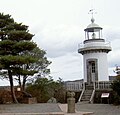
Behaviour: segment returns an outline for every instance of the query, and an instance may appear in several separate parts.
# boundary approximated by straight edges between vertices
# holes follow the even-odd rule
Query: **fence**
[[[69,82],[65,83],[65,88],[69,91],[82,91],[83,90],[84,82],[80,82],[82,81],[78,82]],[[112,81],[97,81],[93,83],[94,89],[97,90],[110,90],[111,89],[111,85]]]
[[[83,82],[67,82],[65,85],[66,89],[69,91],[81,91],[83,88]]]
[[[95,83],[95,89],[97,90],[101,89],[99,90],[104,90],[102,89],[106,90],[111,89],[111,85],[112,81],[99,81],[101,82],[97,81]]]

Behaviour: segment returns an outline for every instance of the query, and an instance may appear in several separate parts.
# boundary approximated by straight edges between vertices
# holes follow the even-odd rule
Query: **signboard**
[[[101,98],[108,98],[109,97],[109,93],[102,93]]]

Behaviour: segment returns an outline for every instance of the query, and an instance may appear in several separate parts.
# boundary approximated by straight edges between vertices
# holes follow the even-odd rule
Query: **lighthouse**
[[[88,84],[91,84],[95,82],[104,81],[108,81],[109,79],[108,70],[108,66],[107,55],[110,50],[111,52],[111,47],[109,42],[106,42],[104,38],[102,38],[102,27],[101,27],[97,24],[95,22],[95,18],[94,20],[93,15],[91,19],[91,24],[88,25],[86,29],[84,29],[85,33],[85,39],[82,44],[79,45],[78,53],[82,54],[83,56],[83,64],[84,68],[83,66],[84,72],[84,82]]]

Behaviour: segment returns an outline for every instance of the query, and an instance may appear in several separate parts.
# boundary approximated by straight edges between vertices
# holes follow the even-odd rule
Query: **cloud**
[[[62,79],[65,80],[72,80],[79,79],[83,78],[83,64],[82,55],[78,54],[77,49],[78,51],[78,44],[84,41],[84,33],[83,28],[78,25],[73,25],[62,24],[58,25],[49,25],[38,27],[41,28],[37,30],[36,33],[35,40],[39,46],[46,50],[48,58],[48,59],[52,61],[52,63],[50,66],[51,72],[51,76],[55,77],[54,78],[54,79],[58,79],[58,77],[64,78]],[[111,27],[105,25],[105,27],[103,30],[103,38],[106,39],[106,42],[111,42],[112,51],[108,53],[108,59],[109,71],[109,75],[114,75],[113,68],[114,70],[115,65],[120,63],[119,59],[120,55],[119,55],[120,50],[120,46],[118,43],[120,42],[119,37],[119,28],[117,29],[112,29],[111,31]]]
[[[105,35],[104,33],[105,37],[106,39],[107,37],[107,41],[109,41],[111,45],[112,51],[108,53],[108,56],[109,68],[114,67],[115,67],[116,63],[117,64],[119,65],[120,63],[119,56],[120,58],[120,44],[119,46],[120,41],[119,36],[120,38],[120,28],[119,27],[117,28],[118,27],[111,29],[111,27],[110,27],[106,30],[105,31]]]
[[[114,50],[108,55],[109,63],[109,67],[115,67],[115,65],[120,65],[120,50]]]
[[[116,76],[116,75],[115,71],[114,73],[115,67],[109,67],[108,72],[109,70],[109,76]]]
[[[52,61],[52,63],[50,66],[51,71],[51,75],[56,78],[61,77],[65,80],[67,80],[78,79],[83,78],[83,64],[82,55],[78,54],[77,49],[78,51],[78,44],[84,41],[84,30],[90,22],[91,15],[88,15],[88,12],[91,8],[91,1],[85,0],[30,0],[19,0],[21,1],[13,0],[9,0],[11,1],[5,0],[1,0],[1,6],[0,8],[1,12],[8,13],[18,22],[24,22],[22,23],[28,25],[31,33],[35,34],[33,40],[37,43],[39,47],[45,50],[46,50],[48,59]],[[103,29],[103,36],[106,40],[106,41],[111,41],[112,51],[108,53],[108,60],[109,70],[111,74],[115,64],[120,64],[119,58],[120,56],[120,44],[119,46],[120,41],[119,36],[120,38],[120,22],[119,24],[120,17],[118,13],[120,7],[119,6],[120,2],[119,0],[113,1],[115,0],[108,1],[110,0],[97,0],[99,1],[93,3],[93,7],[94,6],[97,13],[95,17],[95,23],[102,25]]]
[[[117,26],[109,26],[105,25],[105,28],[103,30],[103,35],[105,38],[106,39],[109,41],[111,41],[112,44],[114,41],[114,40],[118,40],[116,39],[120,40],[120,27],[119,26],[115,27]]]
[[[66,53],[66,55],[54,58],[49,59],[52,60],[52,64],[50,65],[51,71],[51,76],[55,77],[54,78],[54,79],[58,79],[58,77],[64,78],[62,79],[65,80],[71,80],[82,79],[83,77],[83,73],[82,75],[83,71],[82,56],[78,54],[77,55],[75,51],[74,53]]]
[[[46,50],[49,57],[56,57],[64,55],[68,52],[74,52],[76,51],[77,53],[78,43],[83,41],[82,40],[81,38],[80,40],[80,36],[82,35],[82,32],[80,32],[80,27],[75,25],[60,25],[54,26],[50,25],[52,26],[46,26],[37,34],[36,35],[34,40],[36,41],[38,45]]]

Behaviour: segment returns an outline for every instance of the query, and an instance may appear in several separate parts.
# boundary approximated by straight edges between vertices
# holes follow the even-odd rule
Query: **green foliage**
[[[38,71],[38,73],[36,77],[37,78],[41,77],[45,77],[50,74],[50,69],[46,68],[52,63],[49,61],[48,62],[46,55],[45,57],[46,53],[46,52],[38,47],[34,48],[30,53],[26,54],[29,55],[33,57],[38,59],[38,61],[36,61],[36,62],[29,65],[29,69],[30,68],[33,70]]]
[[[57,98],[61,96],[60,95],[62,95],[62,89],[64,89],[63,85],[62,85],[59,83],[53,80],[51,76],[49,79],[45,78],[38,78],[35,82],[31,83],[28,84],[26,91],[30,93],[31,95],[32,93],[32,96],[37,98],[37,100],[39,103],[43,103],[44,101],[44,103],[48,101],[51,97],[55,97],[57,100],[58,101],[61,99]],[[59,92],[59,96],[58,93],[58,91]],[[57,95],[58,97],[56,97]],[[61,91],[61,94],[60,93]]]
[[[38,76],[45,76],[49,74],[50,72],[49,68],[48,70],[47,68],[50,63],[45,56],[46,52],[37,47],[37,44],[32,41],[31,41],[33,36],[34,36],[33,34],[29,33],[28,26],[24,25],[21,23],[19,23],[15,22],[13,18],[12,19],[10,15],[5,15],[2,13],[0,13],[0,72],[1,78],[5,78],[9,79],[11,85],[11,89],[12,93],[14,93],[13,88],[13,76],[17,77],[14,79],[18,80],[18,82],[21,88],[23,85],[23,91],[28,77],[33,75],[38,72]]]
[[[8,31],[9,34],[8,39],[15,41],[27,40],[31,40],[33,36],[33,35],[27,32],[22,30],[23,31],[19,30],[15,30],[17,31],[13,30],[12,32],[12,29],[9,33]]]
[[[50,71],[51,70],[47,69],[48,65],[52,62],[49,62],[47,59],[47,57],[45,57],[46,52],[45,51],[40,49],[39,47],[35,47],[34,49],[28,52],[29,51],[26,51],[21,54],[21,56],[32,57],[32,59],[37,59],[37,60],[33,62],[35,63],[29,63],[22,65],[24,66],[19,66],[19,67],[24,69],[18,73],[21,75],[24,75],[22,80],[22,78],[21,78],[22,76],[19,76],[17,80],[17,77],[16,79],[21,87],[21,84],[24,91],[26,82],[32,79],[36,79],[42,76],[44,76],[44,77],[48,75],[50,72]],[[29,75],[34,75],[33,77]],[[31,46],[29,45],[28,45],[29,48]],[[37,73],[36,74],[36,75],[33,74]],[[27,45],[25,46],[27,47]]]
[[[111,88],[120,96],[120,76],[119,74],[116,78],[115,82],[114,80],[113,83],[111,84]]]
[[[116,105],[120,105],[120,96],[118,94],[117,95],[115,91],[113,95],[114,96],[113,99],[113,104]]]
[[[114,94],[114,103],[116,104],[120,104],[120,76],[119,74],[116,78],[115,82],[114,80],[112,84],[111,85],[112,90],[113,88]]]
[[[11,70],[12,68],[10,67],[14,67],[14,68],[19,65],[34,63],[36,61],[37,61],[36,59],[31,56],[26,56],[20,55],[27,51],[30,51],[34,49],[37,45],[34,43],[30,41],[32,39],[33,35],[29,33],[27,29],[28,29],[28,26],[22,25],[22,23],[19,24],[15,22],[14,21],[11,17],[10,15],[5,15],[0,13],[0,19],[2,20],[3,24],[3,26],[1,26],[0,31],[0,40],[1,38],[0,45],[0,63],[2,68],[3,66],[3,69],[7,69]]]
[[[21,56],[15,55],[17,56],[8,55],[6,56],[1,56],[0,63],[3,64],[3,68],[6,67],[4,68],[10,67],[8,68],[15,67],[15,65],[19,65],[32,63],[37,60],[33,58],[28,56]]]
[[[49,88],[50,82],[47,78],[40,78],[38,79],[32,84],[27,87],[27,92],[31,93],[33,97],[34,95],[36,97],[38,102],[47,102],[47,100],[51,97],[48,93],[49,90],[48,90],[50,87]]]
[[[15,98],[13,87],[13,75],[15,75],[15,74],[20,76],[20,73],[28,74],[29,76],[30,72],[31,71],[33,74],[33,69],[32,71],[27,69],[23,68],[24,65],[28,65],[32,63],[34,63],[39,59],[36,59],[31,56],[23,55],[26,52],[28,52],[34,49],[37,45],[33,42],[31,41],[33,36],[34,36],[33,34],[29,33],[28,26],[26,26],[21,23],[19,23],[15,22],[13,18],[12,19],[10,15],[5,15],[2,13],[0,13],[0,69],[1,75],[4,75],[5,72],[2,70],[6,70],[7,71],[6,74],[8,74],[2,77],[6,78],[6,76],[8,75],[8,77],[10,82],[12,95],[14,99],[13,101],[18,101]],[[17,70],[17,69],[21,71],[17,73],[17,71],[15,72],[13,71]]]
[[[6,15],[4,15],[4,13],[0,13],[0,28],[2,28],[11,23],[14,23],[14,19],[10,17],[12,16],[8,14]]]
[[[13,22],[15,23],[11,23],[5,26],[7,27],[3,28],[2,29],[2,30],[7,31],[14,30],[15,27],[16,29],[16,30],[20,31],[18,30],[22,31],[20,30],[27,31],[28,31],[28,26],[21,24],[23,23],[19,23]]]

